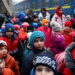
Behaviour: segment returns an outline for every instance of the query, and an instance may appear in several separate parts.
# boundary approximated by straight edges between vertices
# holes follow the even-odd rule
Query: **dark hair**
[[[43,8],[42,7],[41,12],[44,11],[46,12],[46,10],[47,9]]]

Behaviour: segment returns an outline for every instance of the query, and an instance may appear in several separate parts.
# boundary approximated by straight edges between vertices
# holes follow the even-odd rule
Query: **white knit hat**
[[[54,32],[62,30],[62,28],[60,24],[54,21],[51,21],[50,24],[51,27]]]
[[[0,46],[7,46],[7,43],[5,41],[1,40],[0,41]]]

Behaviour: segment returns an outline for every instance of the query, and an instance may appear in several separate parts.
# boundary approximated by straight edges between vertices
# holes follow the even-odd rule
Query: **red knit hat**
[[[23,28],[27,28],[29,25],[29,23],[27,22],[23,22],[22,25]]]
[[[66,21],[64,25],[70,27],[72,27],[72,23],[70,21]]]
[[[20,26],[17,24],[15,24],[14,27],[15,31],[16,31],[20,30]]]
[[[45,25],[45,23],[49,23],[49,20],[45,19],[42,20],[42,25]]]

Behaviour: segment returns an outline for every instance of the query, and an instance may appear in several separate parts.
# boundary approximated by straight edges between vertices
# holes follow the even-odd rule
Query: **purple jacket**
[[[50,47],[52,52],[53,52],[54,55],[61,52],[65,50],[66,46],[65,40],[63,35],[59,32],[52,32],[51,37],[51,43]]]

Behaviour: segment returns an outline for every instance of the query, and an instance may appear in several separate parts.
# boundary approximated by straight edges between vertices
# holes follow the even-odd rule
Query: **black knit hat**
[[[52,70],[56,75],[56,70],[57,72],[56,67],[56,63],[52,56],[48,54],[44,54],[37,56],[33,61],[34,64],[34,68],[35,70],[37,66],[42,65],[47,67],[51,69],[52,69]]]

